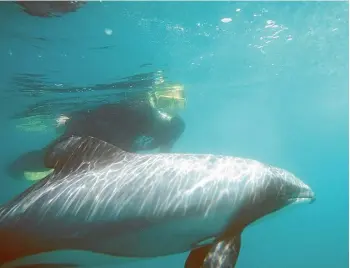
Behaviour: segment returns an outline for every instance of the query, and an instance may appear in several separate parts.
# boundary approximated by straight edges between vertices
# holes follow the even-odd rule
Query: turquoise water
[[[169,79],[186,85],[188,107],[181,113],[187,125],[186,131],[174,148],[175,152],[226,154],[252,158],[290,170],[312,186],[317,195],[315,204],[288,208],[246,230],[242,239],[242,248],[237,268],[348,267],[348,93],[349,53],[348,2],[120,2],[91,2],[79,11],[60,18],[42,19],[22,14],[14,4],[1,3],[0,18],[1,110],[1,159],[0,202],[4,202],[30,186],[28,182],[11,180],[4,171],[6,166],[22,153],[43,147],[56,136],[54,128],[32,132],[20,130],[14,115],[22,112],[29,106],[50,99],[65,97],[62,93],[40,93],[38,84],[32,82],[36,79],[58,90],[62,85],[70,88],[112,83],[123,77],[162,70]],[[188,253],[128,265],[124,267],[182,267]],[[91,93],[84,93],[84,98]]]

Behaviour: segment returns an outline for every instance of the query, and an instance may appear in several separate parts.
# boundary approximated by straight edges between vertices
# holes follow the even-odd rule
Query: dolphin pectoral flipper
[[[209,244],[195,249],[191,251],[189,255],[186,260],[184,268],[198,268],[202,267],[202,265],[206,256],[207,256],[213,245],[211,244]]]
[[[217,242],[211,249],[204,260],[202,268],[234,268],[236,264],[239,255],[241,244],[241,233],[231,238],[230,238]]]
[[[207,245],[197,249],[193,250],[188,257],[185,264],[185,268],[234,268],[236,264],[239,255],[241,244],[241,233],[231,238],[225,238],[227,239],[217,241],[214,245]]]
[[[71,136],[61,140],[54,145],[45,156],[45,163],[47,167],[55,168],[56,171],[62,171],[69,172],[78,168],[84,167],[84,163],[87,164],[92,164],[99,162],[103,162],[104,160],[113,158],[115,161],[122,160],[127,153],[123,150],[113,145],[106,142],[90,136],[87,137]]]

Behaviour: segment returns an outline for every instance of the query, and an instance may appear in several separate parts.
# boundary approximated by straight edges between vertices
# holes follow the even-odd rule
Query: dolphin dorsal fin
[[[63,139],[58,143],[54,147],[53,151],[49,157],[51,163],[56,172],[70,172],[75,170],[81,168],[87,167],[105,161],[112,160],[117,163],[118,159],[123,159],[127,153],[127,152],[111,144],[106,142],[90,136],[87,137],[71,136],[70,137]]]

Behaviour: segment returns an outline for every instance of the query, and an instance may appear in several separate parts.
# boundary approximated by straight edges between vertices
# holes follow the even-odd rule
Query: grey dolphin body
[[[62,167],[3,206],[0,212],[0,241],[7,241],[0,244],[0,263],[5,264],[28,256],[50,251],[67,250],[82,250],[122,257],[140,258],[161,256],[183,252],[191,251],[185,265],[189,268],[210,267],[234,267],[237,259],[240,247],[241,233],[247,225],[264,216],[288,205],[303,200],[310,201],[316,198],[310,187],[289,172],[253,160],[224,156],[180,154],[139,154],[127,153],[109,144],[91,137],[87,138],[73,137],[62,142],[66,146],[74,144],[74,149]]]

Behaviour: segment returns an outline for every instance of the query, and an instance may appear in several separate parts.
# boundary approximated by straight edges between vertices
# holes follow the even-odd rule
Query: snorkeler
[[[76,11],[78,9],[84,4],[87,2],[85,1],[16,1],[17,4],[21,7],[23,11],[30,15],[40,17],[49,17],[58,16],[58,14],[63,14]]]
[[[170,152],[174,144],[184,132],[185,124],[183,120],[176,112],[185,107],[184,87],[180,85],[165,85],[158,86],[148,93],[146,98],[123,101],[115,104],[108,104],[102,105],[94,109],[75,112],[69,115],[60,117],[57,122],[60,129],[62,129],[63,134],[49,145],[41,150],[29,152],[23,155],[10,165],[9,171],[12,177],[35,181],[40,179],[52,172],[52,168],[60,165],[58,154],[62,154],[62,159],[70,153],[66,147],[63,151],[58,145],[62,139],[72,136],[91,136],[112,144],[126,151],[131,152],[147,151],[157,149],[161,152]]]

